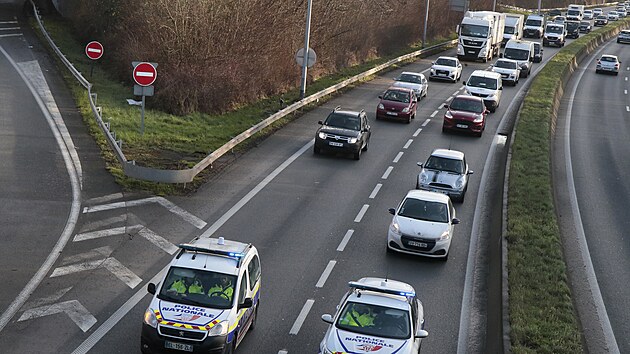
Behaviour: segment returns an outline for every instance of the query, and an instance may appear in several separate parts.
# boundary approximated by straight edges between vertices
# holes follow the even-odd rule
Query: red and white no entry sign
[[[86,45],[85,52],[89,59],[96,60],[98,59],[102,56],[104,51],[103,47],[101,43],[97,41],[91,41]]]
[[[157,71],[155,67],[151,63],[145,62],[141,62],[134,68],[133,72],[133,76],[134,80],[138,85],[143,86],[148,86],[152,85],[155,81],[157,76]]]

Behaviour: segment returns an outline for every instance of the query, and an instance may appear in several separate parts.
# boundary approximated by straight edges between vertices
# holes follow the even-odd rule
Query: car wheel
[[[409,116],[406,121],[406,122],[404,123],[409,124],[411,123],[412,115],[409,115]]]
[[[393,254],[394,252],[386,243],[386,253],[389,254]]]
[[[359,149],[358,151],[354,153],[354,156],[353,156],[355,160],[360,160],[361,151],[363,150]]]
[[[320,149],[316,146],[315,145],[313,151],[315,155],[317,155],[321,153]]]
[[[618,76],[618,72],[613,73],[616,75],[614,76]]]
[[[248,330],[251,331],[253,331],[254,330],[256,326],[257,317],[258,303],[255,308],[252,317],[253,315],[253,317],[252,321]]]
[[[596,71],[596,74],[598,74],[600,73],[600,71],[596,69],[595,73]]]
[[[495,112],[498,107],[498,104],[496,107],[490,108],[490,112],[492,113],[496,113]]]
[[[475,133],[475,136],[479,138],[482,137],[483,131],[483,130],[477,133]]]
[[[448,253],[442,258],[440,259],[444,262],[448,261],[449,255],[450,252]]]
[[[447,133],[448,131],[443,125],[442,130],[443,133]]]
[[[365,151],[367,151],[369,146],[369,137],[366,141],[365,145],[362,150]]]

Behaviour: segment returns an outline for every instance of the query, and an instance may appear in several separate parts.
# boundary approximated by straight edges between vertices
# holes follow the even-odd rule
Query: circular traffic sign
[[[145,62],[141,62],[134,68],[133,73],[133,78],[136,83],[141,86],[148,86],[152,85],[155,81],[157,76],[157,71],[155,67],[151,63]]]
[[[315,51],[311,48],[309,48],[307,54],[308,52],[308,56],[306,66],[310,68],[311,67],[315,64],[317,56],[316,55]],[[304,48],[300,48],[296,54],[295,58],[297,63],[300,67],[304,65]]]
[[[91,41],[86,45],[85,52],[88,58],[95,60],[99,59],[103,54],[104,50],[103,46],[100,42],[96,41]]]

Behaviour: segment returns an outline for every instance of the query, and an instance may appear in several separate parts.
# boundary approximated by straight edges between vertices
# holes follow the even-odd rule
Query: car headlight
[[[487,48],[483,48],[480,52],[480,55],[486,55],[487,53]]]
[[[458,178],[455,184],[455,187],[458,189],[462,188],[464,185],[464,178],[463,176]]]
[[[426,184],[428,181],[428,177],[426,173],[422,172],[420,175],[420,183],[422,184]]]
[[[410,111],[409,107],[405,107],[404,109],[403,107],[402,113],[408,113]]]
[[[432,74],[435,74],[436,70],[433,68],[431,68],[430,71]]]
[[[398,236],[399,236],[402,234],[400,230],[400,227],[395,218],[392,221],[391,225],[390,223],[390,230],[395,234]]]
[[[379,103],[378,108],[379,109],[383,110],[384,109],[384,105],[381,103]]]
[[[474,117],[476,118],[472,121],[475,123],[479,123],[483,122],[483,116],[482,114],[478,114]]]
[[[228,334],[228,325],[227,321],[222,321],[211,328],[208,333],[208,336],[224,336]]]
[[[356,138],[350,138],[349,141],[350,144],[355,144],[358,140],[358,138],[354,137]]]
[[[144,323],[154,328],[156,328],[158,322],[155,314],[151,308],[147,308],[144,315]]]
[[[318,136],[320,139],[324,139],[324,141],[327,137],[327,134],[323,132],[320,132],[318,135]]]
[[[446,111],[445,115],[443,116],[448,119],[452,119],[453,117],[450,111]]]
[[[491,99],[492,100],[497,98],[497,94],[496,93],[492,93],[488,95],[488,99]]]
[[[440,241],[449,240],[451,237],[450,233],[448,231],[444,231],[446,232],[443,232],[439,239]]]

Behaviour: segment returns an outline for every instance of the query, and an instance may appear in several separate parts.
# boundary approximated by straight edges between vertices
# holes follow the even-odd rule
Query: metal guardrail
[[[88,90],[90,106],[97,122],[105,135],[110,146],[114,151],[123,168],[124,175],[138,179],[166,183],[191,183],[194,177],[236,146],[280,119],[318,100],[323,97],[364,79],[393,65],[419,56],[427,52],[456,44],[458,40],[452,40],[419,50],[413,52],[388,61],[371,69],[311,95],[280,110],[237,136],[222,146],[212,152],[190,169],[172,170],[158,169],[136,165],[134,161],[128,161],[121,149],[122,141],[116,139],[115,132],[112,132],[110,124],[102,119],[102,108],[96,105],[97,94],[92,92],[92,84],[85,79],[82,75],[67,59],[55,44],[44,28],[37,8],[34,3],[30,0],[40,29],[50,45],[63,63],[79,82],[83,86]]]
[[[511,5],[503,4],[499,4],[503,7],[520,11],[528,11],[533,13],[538,11],[538,9],[537,8],[533,9],[529,9]],[[585,8],[589,8],[608,7],[614,6],[618,4],[618,2],[612,2],[608,3],[587,5],[586,4]],[[547,12],[551,10],[566,10],[567,8],[568,7],[564,7],[560,8],[556,8],[540,9],[541,13],[543,12]]]

